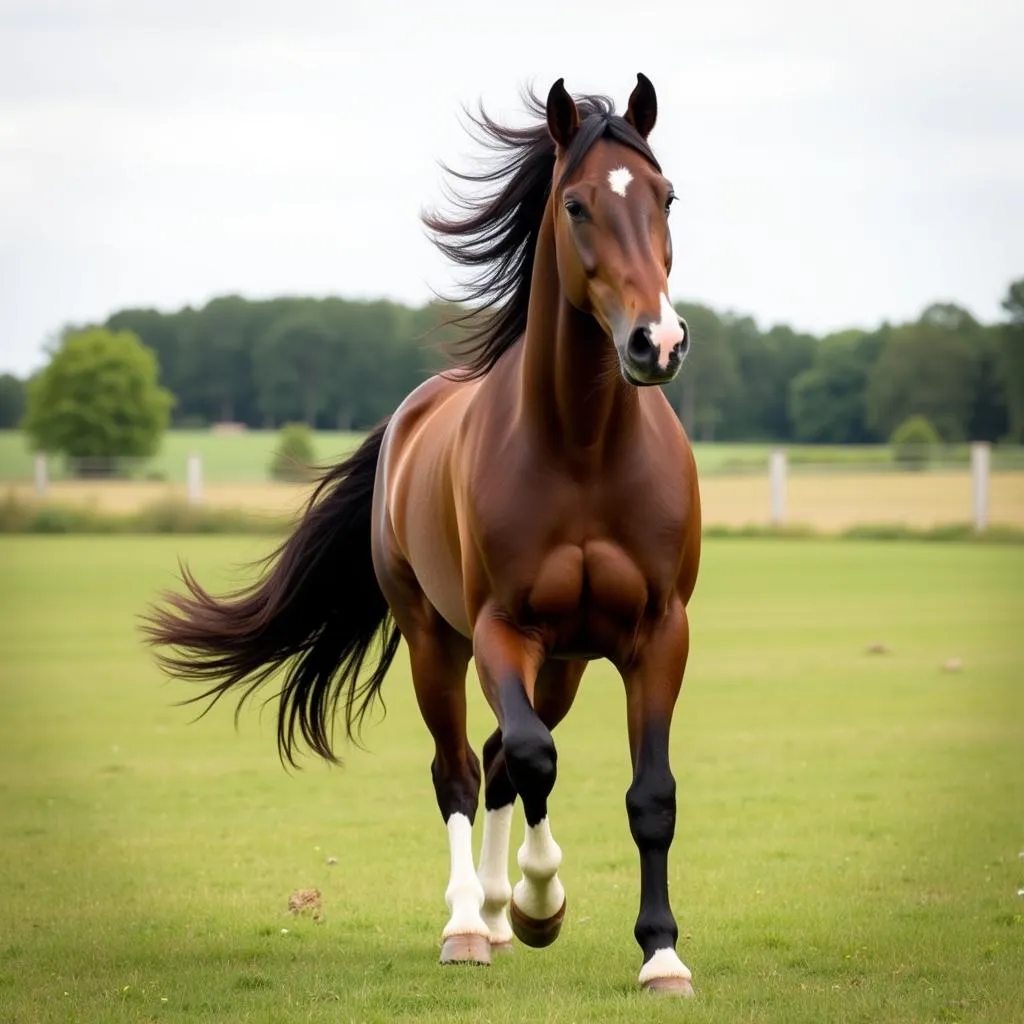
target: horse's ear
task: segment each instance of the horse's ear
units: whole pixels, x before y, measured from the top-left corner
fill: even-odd
[[[560,78],[551,86],[546,103],[546,116],[549,133],[556,144],[563,149],[567,149],[579,128],[579,117],[576,105],[564,86],[564,79]]]
[[[637,73],[637,83],[629,98],[625,120],[633,126],[645,140],[648,136],[656,123],[657,115],[657,99],[654,87],[650,80],[642,73]]]

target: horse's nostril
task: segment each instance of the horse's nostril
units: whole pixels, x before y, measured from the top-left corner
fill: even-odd
[[[680,316],[679,321],[679,325],[683,332],[683,336],[677,347],[678,350],[681,355],[685,355],[689,348],[690,344],[690,336],[687,323]]]
[[[642,361],[649,358],[653,350],[649,329],[645,327],[640,327],[633,331],[628,342],[628,351],[630,356],[637,361]]]

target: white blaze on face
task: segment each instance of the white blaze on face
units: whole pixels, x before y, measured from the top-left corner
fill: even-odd
[[[658,350],[658,366],[663,369],[667,368],[672,351],[684,338],[684,331],[677,314],[667,296],[663,292],[660,299],[660,320],[649,325],[650,336],[653,347]]]
[[[609,185],[613,192],[623,197],[626,196],[628,186],[633,179],[631,172],[625,166],[609,171],[608,178]]]

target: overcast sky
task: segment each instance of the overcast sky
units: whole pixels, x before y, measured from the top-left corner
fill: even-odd
[[[532,82],[542,94],[561,75],[570,90],[608,92],[622,110],[639,70],[654,80],[661,116],[650,141],[675,185],[673,295],[818,332],[913,317],[932,300],[956,300],[991,321],[1010,280],[1024,275],[1024,5],[1019,0],[822,2],[731,0],[697,3],[440,0],[352,0],[225,3],[218,0],[0,0],[0,369],[24,373],[41,363],[41,344],[64,323],[98,319],[127,304],[172,309],[226,293],[384,296],[417,303],[454,283],[453,271],[431,248],[418,219],[422,207],[441,201],[439,160],[462,165],[474,151],[460,122],[460,106],[482,99],[496,112],[516,117],[519,86]]]

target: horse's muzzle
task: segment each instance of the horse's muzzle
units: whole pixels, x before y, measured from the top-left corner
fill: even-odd
[[[632,331],[625,346],[619,347],[620,360],[624,377],[631,383],[638,386],[646,386],[668,383],[676,377],[689,350],[690,339],[688,327],[680,316],[679,323],[681,338],[673,343],[655,335],[650,326],[639,326]]]

